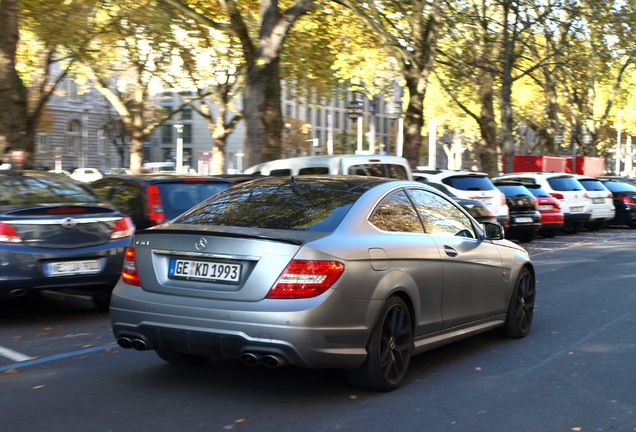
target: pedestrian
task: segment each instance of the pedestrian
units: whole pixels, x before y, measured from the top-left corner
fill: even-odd
[[[10,169],[11,167],[11,154],[13,150],[13,148],[9,146],[7,146],[4,151],[3,155],[2,156],[2,160],[0,165],[0,169]]]
[[[20,149],[14,149],[11,153],[11,169],[16,169],[27,170],[34,168],[28,163],[27,158],[27,151]]]

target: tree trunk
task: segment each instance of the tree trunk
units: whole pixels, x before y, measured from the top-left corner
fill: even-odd
[[[500,172],[498,164],[498,155],[499,143],[495,116],[494,99],[494,77],[492,73],[480,68],[479,91],[479,98],[481,110],[479,124],[482,137],[481,156],[481,170],[491,176],[498,176]]]
[[[421,80],[416,72],[409,74],[404,74],[407,87],[409,91],[409,99],[404,121],[404,156],[409,162],[410,166],[414,169],[419,163],[419,151],[421,147],[422,139],[422,129],[424,124],[423,115],[423,105],[425,93],[426,83],[424,83],[424,92],[422,92]]]
[[[25,134],[27,117],[27,91],[15,69],[15,54],[19,38],[18,25],[19,19],[18,6],[19,0],[1,0],[0,5],[0,148],[4,149],[5,147],[26,148]]]

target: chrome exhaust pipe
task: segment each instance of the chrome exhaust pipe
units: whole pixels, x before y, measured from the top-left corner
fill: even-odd
[[[262,357],[262,364],[268,367],[272,367],[272,368],[286,365],[287,362],[281,356],[274,354],[267,354]]]
[[[147,344],[144,340],[137,338],[138,339],[133,339],[131,343],[132,343],[132,347],[137,350],[143,351],[148,349],[148,345]]]
[[[117,340],[118,345],[122,347],[122,348],[129,349],[133,347],[132,341],[130,338],[126,337],[119,337]]]
[[[261,356],[253,353],[244,353],[240,355],[240,359],[243,363],[247,365],[252,366],[259,364],[261,361]]]

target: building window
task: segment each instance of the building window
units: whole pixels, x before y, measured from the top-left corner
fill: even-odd
[[[181,113],[181,119],[184,120],[191,120],[192,118],[192,108],[190,107],[184,107]]]
[[[192,142],[192,124],[184,124],[183,127],[183,136],[182,134],[183,140],[183,144],[191,144]]]
[[[43,132],[39,132],[37,136],[37,152],[40,153],[49,153],[50,149],[50,142],[48,133]]]
[[[307,123],[312,123],[312,111],[311,107],[306,107],[306,114],[305,119]]]
[[[163,124],[161,128],[161,143],[164,144],[171,144],[173,141],[173,130],[174,128],[172,124]]]
[[[322,126],[322,120],[323,112],[322,108],[317,108],[316,113],[316,126]]]
[[[68,124],[67,133],[67,151],[73,156],[77,155],[78,151],[80,147],[81,137],[81,125],[79,121],[73,120]]]
[[[285,106],[285,116],[288,117],[292,117],[292,116],[293,110],[292,112],[293,107],[292,104],[288,103]]]
[[[80,99],[79,94],[79,86],[77,83],[74,79],[69,79],[68,84],[68,96],[69,100],[76,101]]]
[[[97,131],[97,147],[98,153],[99,155],[103,155],[107,152],[105,151],[106,147],[106,137],[105,130],[101,129]]]

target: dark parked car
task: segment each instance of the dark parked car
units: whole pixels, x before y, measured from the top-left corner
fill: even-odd
[[[353,385],[383,391],[395,389],[405,376],[411,356],[463,337],[494,329],[504,336],[519,338],[528,334],[533,317],[535,294],[534,268],[525,249],[503,238],[503,228],[497,224],[478,225],[458,204],[436,190],[417,182],[368,177],[347,176],[266,178],[228,188],[166,224],[136,232],[132,247],[128,249],[122,277],[113,294],[110,311],[112,328],[120,347],[153,350],[165,361],[178,364],[200,364],[215,356],[240,360],[249,365],[345,368]]]
[[[99,308],[108,304],[110,292],[121,274],[125,251],[130,242],[135,227],[130,219],[102,199],[86,186],[66,176],[39,171],[0,171],[0,260],[3,269],[0,275],[0,299],[45,290],[53,290],[92,296]]]
[[[537,207],[537,201],[533,193],[521,183],[513,181],[494,181],[495,186],[505,195],[507,204],[509,209],[509,225],[506,229],[506,237],[524,242],[530,242],[536,238],[537,232],[542,228],[541,219],[541,215]]]
[[[459,197],[452,192],[445,186],[441,184],[418,179],[416,181],[435,188],[446,194],[459,204],[472,216],[480,223],[490,222],[493,223],[497,223],[497,219],[493,212],[481,201]]]
[[[564,225],[565,217],[558,200],[549,193],[538,184],[523,184],[535,197],[537,201],[537,208],[541,214],[541,227],[537,234],[547,238],[552,238],[560,232]]]
[[[636,228],[636,186],[622,181],[612,180],[607,180],[603,179],[602,181],[604,186],[612,193],[615,210],[615,216],[609,223],[609,225],[626,225],[633,228]]]
[[[213,195],[246,179],[246,175],[233,178],[221,178],[206,176],[167,174],[142,174],[140,175],[109,175],[90,183],[90,187],[101,196],[131,217],[137,229],[142,229],[161,224],[175,217]]]

